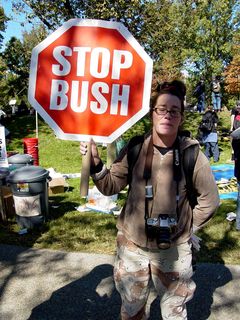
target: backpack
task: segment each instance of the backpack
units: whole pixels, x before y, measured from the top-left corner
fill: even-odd
[[[240,126],[240,114],[237,114],[234,119],[234,123],[233,124],[234,130],[238,129]]]
[[[201,87],[198,85],[194,91],[193,94],[193,96],[198,98],[201,94],[202,92]]]
[[[188,148],[183,152],[182,159],[183,168],[185,176],[187,188],[187,195],[190,205],[193,210],[197,202],[197,195],[196,190],[194,190],[192,178],[195,165],[196,161],[199,151],[199,144],[193,145]],[[129,142],[128,146],[127,157],[129,169],[129,173],[128,178],[129,189],[131,188],[132,172],[141,150],[144,140],[144,135],[140,136],[136,136],[132,138]]]
[[[203,117],[201,121],[199,126],[199,130],[203,132],[204,133],[208,133],[212,132],[212,131],[214,127],[214,122],[212,114],[206,113]]]
[[[196,87],[194,91],[193,92],[193,96],[197,98],[199,98],[205,91],[205,87],[203,83],[199,83]]]

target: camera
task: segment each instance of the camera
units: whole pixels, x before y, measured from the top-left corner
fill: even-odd
[[[171,235],[174,231],[175,228],[177,224],[175,219],[171,217],[167,214],[161,214],[156,218],[147,218],[146,223],[146,232],[147,236],[150,241],[156,240],[159,249],[167,249],[170,247],[171,243]]]

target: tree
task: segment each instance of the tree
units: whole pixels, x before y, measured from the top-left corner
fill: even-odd
[[[4,10],[1,6],[0,9],[0,48],[1,50],[3,40],[4,38],[2,33],[4,33],[6,28],[6,23],[8,20],[8,19],[5,14],[4,11]]]
[[[173,31],[176,26],[172,23],[175,21],[173,5],[172,1],[167,0],[163,1],[149,1],[134,0],[126,1],[122,0],[88,1],[43,1],[28,0],[26,1],[15,1],[15,6],[18,10],[24,10],[24,4],[30,7],[33,12],[33,17],[35,13],[41,21],[51,30],[55,29],[65,21],[71,17],[88,18],[103,19],[108,20],[113,19],[122,22],[134,36],[145,48],[148,53],[155,59],[156,71],[164,70],[166,66],[161,66],[161,62],[165,61],[164,63],[168,68],[172,60],[172,70],[168,73],[171,75],[179,75],[182,65],[181,56],[174,49],[180,47],[174,42],[175,38]],[[164,54],[159,55],[159,47],[166,46]],[[170,60],[167,51],[169,47],[172,51],[172,56]],[[28,13],[28,18],[31,19],[31,17]],[[168,22],[166,25],[166,19]],[[173,70],[177,68],[177,71]],[[178,37],[178,32],[176,32]]]
[[[3,80],[1,86],[9,100],[14,97],[17,99],[17,104],[19,105],[23,104],[28,105],[27,93],[28,87],[29,70],[30,66],[31,54],[33,48],[47,36],[46,29],[41,26],[36,29],[34,28],[29,32],[23,32],[23,42],[13,36],[6,45],[5,49],[2,53],[2,57],[4,69],[3,71],[5,75]]]
[[[86,0],[78,0],[74,1],[66,0],[57,0],[53,1],[49,0],[44,1],[36,0],[29,0],[21,1],[13,1],[14,7],[17,12],[25,12],[30,22],[37,16],[48,29],[55,30],[67,20],[73,18],[90,18],[110,20],[111,19],[115,19],[125,24],[126,27],[132,32],[136,34],[138,32],[141,21],[141,9],[144,3],[140,0],[131,0],[127,1],[121,0],[108,0],[102,1],[94,0],[90,1]],[[32,11],[28,10],[30,7]]]
[[[235,29],[239,27],[235,22],[238,18],[236,11],[237,4],[238,6],[240,1],[230,0],[210,0],[206,1],[195,1],[193,8],[193,14],[189,28],[189,41],[188,46],[184,49],[185,61],[188,63],[190,72],[197,73],[206,79],[209,84],[213,75],[221,75],[224,69],[224,66],[230,62],[231,58],[232,41]]]
[[[154,70],[160,81],[169,80],[181,76],[183,70],[187,70],[189,76],[193,81],[193,88],[202,76],[208,89],[213,75],[222,75],[224,69],[232,59],[232,41],[234,33],[239,30],[240,0],[151,0],[147,1],[139,0],[106,0],[102,1],[94,0],[58,0],[54,1],[48,0],[17,0],[13,2],[16,9],[20,12],[25,10],[28,20],[32,21],[37,16],[49,30],[54,30],[67,20],[73,18],[115,19],[123,23],[151,56],[154,61]]]
[[[237,33],[234,39],[233,51],[233,58],[232,60],[226,68],[224,73],[225,79],[225,89],[228,93],[233,95],[237,95],[238,99],[240,99],[240,33]]]

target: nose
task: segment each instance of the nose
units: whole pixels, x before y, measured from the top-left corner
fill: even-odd
[[[166,113],[164,117],[166,118],[167,117],[168,118],[172,118],[171,110],[166,110]]]

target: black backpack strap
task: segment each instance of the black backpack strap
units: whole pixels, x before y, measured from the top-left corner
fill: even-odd
[[[132,179],[132,172],[136,162],[139,156],[144,140],[144,136],[142,135],[140,136],[134,136],[129,142],[127,146],[127,151],[128,169],[128,182],[129,186],[130,186]]]
[[[185,176],[186,182],[187,194],[191,208],[193,209],[195,206],[197,202],[197,193],[193,185],[193,174],[195,166],[196,161],[199,153],[199,145],[197,144],[189,147],[184,150],[183,155],[183,168]]]
[[[199,146],[198,144],[188,147],[183,153],[183,168],[185,176],[186,181],[187,197],[188,197],[191,208],[193,209],[197,203],[197,193],[193,185],[193,174],[195,166],[196,161],[199,153]],[[197,253],[196,249],[192,246],[192,267],[194,272],[196,271],[197,265]]]

